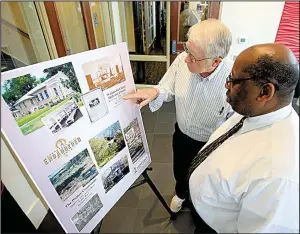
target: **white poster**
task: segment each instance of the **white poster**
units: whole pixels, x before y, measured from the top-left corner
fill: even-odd
[[[151,161],[141,116],[139,106],[130,101],[124,101],[122,97],[135,89],[127,48],[125,43],[89,51],[1,73],[1,119],[2,123],[1,130],[10,145],[44,198],[59,222],[67,233],[90,233],[95,227],[147,167]]]

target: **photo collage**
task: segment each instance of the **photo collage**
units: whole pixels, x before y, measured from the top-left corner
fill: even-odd
[[[67,62],[59,65],[46,68],[42,70],[9,79],[1,83],[2,96],[20,131],[25,136],[31,134],[41,135],[48,134],[58,136],[74,126],[84,126],[83,122],[87,117],[92,124],[109,114],[109,109],[103,92],[126,80],[120,54],[117,54],[82,64],[82,68],[89,91],[83,94],[72,62]],[[145,150],[137,117],[126,126],[122,126],[120,119],[114,122],[88,140],[87,147],[76,155],[72,155],[69,160],[47,176],[60,200],[66,204],[76,198],[78,194],[96,180],[100,180],[106,195],[130,172],[129,159],[134,164],[145,154]],[[79,233],[101,209],[103,205],[98,193],[93,192],[79,208],[71,220]],[[127,146],[129,151],[123,151]]]

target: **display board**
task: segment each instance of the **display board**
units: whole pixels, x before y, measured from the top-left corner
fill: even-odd
[[[139,106],[131,101],[124,101],[122,97],[128,93],[136,90],[130,64],[128,51],[125,43],[114,45],[53,60],[9,71],[1,74],[1,130],[6,139],[28,173],[66,233],[90,233],[147,167],[151,161],[145,133],[141,117]]]

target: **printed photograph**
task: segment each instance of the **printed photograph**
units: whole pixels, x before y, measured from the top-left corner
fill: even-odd
[[[93,109],[95,107],[99,106],[100,105],[100,101],[99,98],[95,98],[95,99],[90,100],[89,104],[88,102],[90,108]]]
[[[53,133],[55,133],[71,125],[83,116],[79,108],[74,100],[68,100],[67,102],[60,106],[55,110],[41,119],[45,126],[47,126],[49,130]]]
[[[120,159],[107,169],[104,172],[101,177],[102,177],[103,187],[104,185],[105,193],[106,193],[112,188],[120,181],[130,172],[129,167],[127,156],[126,154],[125,156]]]
[[[74,193],[78,189],[85,186],[94,178],[98,175],[98,171],[89,154],[87,149],[85,149],[65,164],[50,175],[48,177],[63,202]]]
[[[49,128],[52,133],[56,133],[62,129],[68,127],[83,116],[78,107],[83,106],[80,96],[81,90],[72,63],[70,62],[58,66],[50,67],[40,71],[35,71],[29,74],[7,80],[1,83],[2,96],[9,107],[12,114],[22,133],[26,135],[45,127]]]
[[[120,54],[116,55],[112,56],[93,61],[91,61],[82,65],[83,70],[90,90],[101,87],[103,91],[104,90],[114,86],[115,85],[121,83],[125,81],[125,77],[122,63],[121,59]]]
[[[91,148],[96,160],[98,167],[101,168],[114,157],[126,146],[121,128],[119,121],[117,121],[88,141],[91,147]]]
[[[82,95],[82,99],[83,101],[91,122],[92,123],[100,119],[106,115],[108,114],[108,108],[106,104],[102,89],[101,91],[101,88],[98,88]]]
[[[139,127],[137,118],[136,118],[125,128],[124,129],[124,133],[125,137],[129,150],[132,161],[134,163],[145,154],[145,149],[144,149],[142,137],[141,132]]]
[[[79,232],[83,229],[86,225],[98,212],[103,206],[103,205],[97,193],[77,212],[71,219],[74,224]]]

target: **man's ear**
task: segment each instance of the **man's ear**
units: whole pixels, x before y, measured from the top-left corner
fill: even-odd
[[[213,67],[217,67],[223,60],[222,58],[215,58],[212,65]]]
[[[275,87],[272,83],[268,83],[262,86],[261,91],[257,99],[258,101],[262,102],[266,101],[270,101],[273,97],[275,93],[276,88]]]

